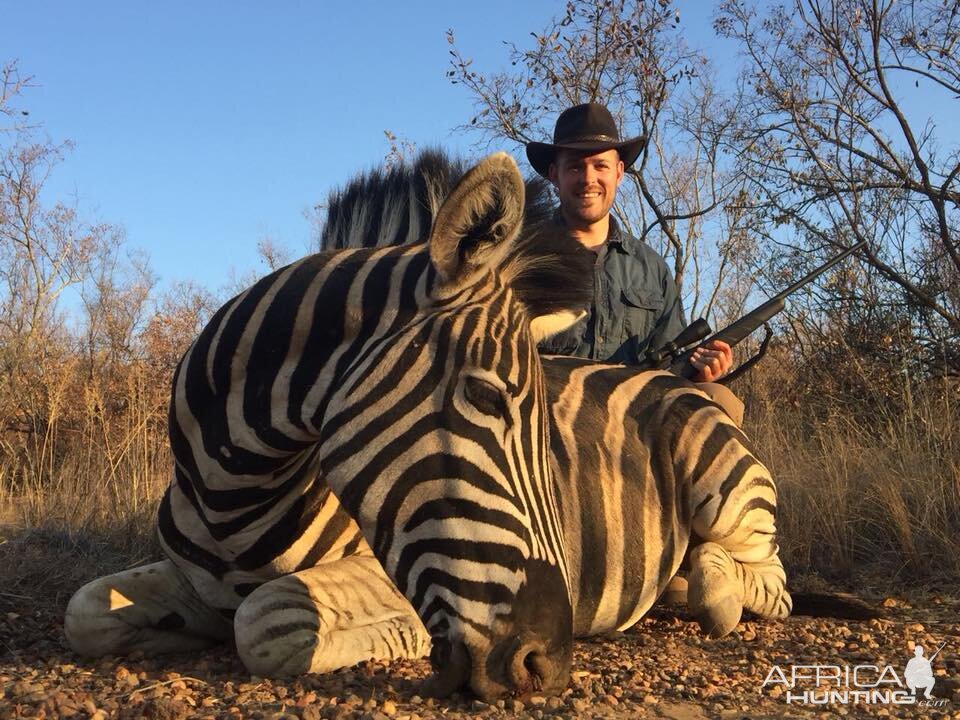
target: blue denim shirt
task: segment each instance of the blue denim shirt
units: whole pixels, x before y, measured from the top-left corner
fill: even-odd
[[[657,348],[676,337],[685,326],[678,293],[673,276],[664,260],[650,247],[620,229],[612,216],[607,241],[599,248],[594,269],[594,300],[589,315],[567,330],[541,342],[539,348],[542,353],[566,355],[626,364],[638,364],[649,347]]]

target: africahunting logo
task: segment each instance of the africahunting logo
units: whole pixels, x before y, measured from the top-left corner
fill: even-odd
[[[816,664],[806,665],[772,666],[761,687],[761,691],[784,697],[786,704],[830,705],[873,704],[913,705],[927,707],[942,707],[948,703],[948,699],[936,698],[931,694],[936,682],[933,665],[946,643],[944,643],[928,658],[922,646],[915,646],[913,655],[900,673],[891,665],[866,664],[853,666]]]

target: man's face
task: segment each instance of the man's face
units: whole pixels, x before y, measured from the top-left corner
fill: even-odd
[[[569,150],[559,150],[549,170],[549,178],[557,188],[562,210],[569,224],[577,226],[591,225],[603,219],[609,212],[613,204],[617,188],[624,174],[624,166],[616,150],[610,150],[594,153]]]

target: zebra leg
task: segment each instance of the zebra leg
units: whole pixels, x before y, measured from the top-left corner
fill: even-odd
[[[325,672],[373,659],[421,658],[429,651],[429,636],[408,602],[396,589],[375,558],[368,556],[350,556],[273,580],[257,588],[238,608],[234,621],[237,649],[248,670],[255,675],[276,677],[312,672]]]
[[[766,468],[749,453],[740,441],[741,434],[731,428],[726,453],[722,453],[709,478],[705,477],[694,483],[691,501],[694,509],[688,582],[688,604],[704,631],[712,637],[720,637],[731,631],[739,621],[743,607],[765,618],[785,618],[790,612],[793,603],[786,589],[785,572],[778,554],[775,523],[776,490]]]
[[[775,555],[765,562],[753,563],[741,562],[720,543],[706,542],[691,550],[691,571],[689,579],[688,604],[700,624],[703,631],[712,637],[720,637],[730,632],[739,622],[744,608],[766,618],[781,619],[789,615],[793,603],[785,587],[785,574],[779,558]]]
[[[189,581],[169,559],[96,579],[81,587],[70,600],[65,613],[64,628],[68,642],[77,653],[88,656],[123,655],[138,650],[150,655],[202,649],[229,639],[232,634],[231,622],[217,611],[204,603]]]

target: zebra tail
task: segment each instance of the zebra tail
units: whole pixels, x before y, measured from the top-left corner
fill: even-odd
[[[879,618],[884,616],[883,610],[851,594],[845,593],[801,592],[790,591],[793,601],[792,615],[854,620],[867,620]]]

